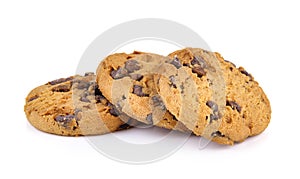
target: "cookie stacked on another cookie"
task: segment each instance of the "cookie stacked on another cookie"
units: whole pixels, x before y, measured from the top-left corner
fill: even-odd
[[[135,52],[131,54],[127,54],[123,53],[110,55],[102,61],[98,67],[96,80],[98,84],[104,84],[98,87],[105,97],[121,111],[133,118],[141,122],[158,126],[192,133],[196,135],[201,136],[221,144],[227,144],[231,145],[235,143],[244,141],[247,137],[259,134],[266,128],[270,120],[271,110],[269,102],[266,96],[252,76],[241,67],[237,68],[233,63],[226,61],[217,53],[210,52],[199,48],[186,48],[172,53],[167,57],[162,56],[151,53]]]
[[[256,135],[260,133],[268,126],[271,116],[271,110],[269,101],[263,91],[253,77],[242,67],[237,68],[234,64],[223,59],[220,54],[211,52],[197,48],[188,48],[172,52],[169,56],[172,60],[167,64],[162,65],[161,69],[162,73],[156,77],[157,90],[168,110],[180,121],[196,134],[222,144],[232,144],[235,142],[241,142],[250,136]],[[190,105],[190,108],[186,108],[185,105]]]
[[[262,89],[252,76],[242,67],[237,67],[232,63],[223,59],[220,54],[197,48],[187,48],[170,53],[167,57],[155,54],[136,51],[130,54],[118,53],[107,56],[98,66],[96,73],[87,73],[83,76],[77,75],[52,81],[33,89],[27,96],[24,110],[29,121],[33,126],[42,131],[54,134],[67,136],[98,135],[125,129],[142,124],[164,128],[197,135],[221,144],[233,145],[234,143],[244,141],[247,137],[259,134],[268,126],[271,116],[271,109],[269,101]]]
[[[134,52],[130,54],[120,53],[110,55],[102,61],[98,67],[96,80],[99,85],[99,88],[102,93],[110,102],[116,106],[118,110],[135,119],[146,124],[153,125],[169,129],[173,129],[185,132],[191,132],[187,128],[170,113],[168,111],[165,107],[159,95],[158,96],[154,85],[154,76],[158,67],[165,62],[168,58],[157,54],[140,52]]]

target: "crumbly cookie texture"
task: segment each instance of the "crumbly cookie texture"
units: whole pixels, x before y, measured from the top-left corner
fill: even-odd
[[[228,61],[224,60],[220,54],[211,52],[197,48],[187,48],[173,52],[169,56],[171,59],[168,63],[161,65],[159,75],[155,75],[154,79],[156,89],[167,109],[180,121],[196,134],[212,140],[221,144],[231,144],[244,141],[247,137],[259,134],[268,126],[271,116],[271,109],[269,101],[265,94],[259,85],[249,73],[242,67],[237,68],[234,64]]]
[[[153,79],[156,69],[169,58],[162,56],[150,53],[138,52],[134,52],[130,54],[120,53],[113,54],[104,59],[98,66],[96,80],[99,85],[100,90],[105,97],[121,111],[133,118],[143,123],[157,126],[169,129],[174,129],[185,132],[191,132],[182,123],[177,121],[177,119],[166,110],[165,106],[160,97],[156,92]]]
[[[36,128],[42,131],[49,133],[66,136],[96,135],[103,134],[123,129],[127,129],[132,125],[136,125],[138,122],[126,116],[121,115],[111,103],[110,104],[98,89],[98,86],[95,81],[95,75],[92,73],[86,73],[84,77],[79,75],[58,79],[47,83],[32,90],[28,95],[26,99],[26,103],[24,108],[28,121]]]

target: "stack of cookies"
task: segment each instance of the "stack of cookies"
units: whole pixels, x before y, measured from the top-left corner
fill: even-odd
[[[113,54],[107,57],[99,64],[96,73],[87,73],[83,76],[78,75],[51,81],[32,90],[26,98],[25,113],[30,123],[39,130],[53,134],[70,136],[93,135],[98,135],[125,129],[143,124],[184,132],[203,137],[218,143],[231,145],[235,143],[244,141],[247,137],[259,134],[268,126],[271,116],[271,110],[269,101],[262,89],[252,76],[242,67],[236,67],[233,63],[223,59],[219,53],[210,52],[199,48],[186,48],[173,52],[167,56],[163,56],[151,53],[135,52],[129,54],[121,53]]]

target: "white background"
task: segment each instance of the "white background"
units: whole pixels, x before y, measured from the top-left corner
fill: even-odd
[[[17,177],[28,178],[131,178],[250,178],[274,177],[299,178],[299,134],[298,130],[300,125],[299,106],[299,55],[300,28],[299,23],[300,11],[297,1],[213,1],[206,2],[185,0],[168,2],[154,0],[145,2],[139,1],[112,1],[107,2],[95,1],[12,1],[0,2],[0,34],[1,110],[0,137],[1,135],[0,159],[1,169],[0,178],[13,178]],[[96,37],[109,28],[123,22],[146,17],[164,18],[178,22],[189,27],[198,33],[210,46],[212,50],[220,52],[225,58],[245,67],[260,83],[271,101],[273,113],[271,123],[265,132],[238,145],[227,147],[212,144],[203,150],[198,149],[198,138],[193,137],[175,154],[163,160],[154,163],[143,165],[132,165],[116,162],[100,154],[89,145],[84,138],[61,137],[42,133],[30,126],[25,117],[23,110],[26,96],[31,89],[54,79],[73,75],[82,54],[87,47]],[[152,135],[145,130],[144,135]]]

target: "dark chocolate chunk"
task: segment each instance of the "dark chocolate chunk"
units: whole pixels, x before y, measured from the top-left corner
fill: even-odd
[[[175,56],[174,59],[169,63],[173,65],[178,69],[182,66],[178,58]]]
[[[139,63],[135,60],[129,60],[125,62],[125,69],[130,73],[131,73],[135,71],[140,69],[140,67]]]
[[[214,132],[210,135],[213,137],[224,137],[226,135],[224,135],[219,131],[215,131],[217,132]]]
[[[153,124],[152,113],[151,113],[147,115],[146,120],[151,124]]]
[[[211,108],[212,112],[212,114],[210,114],[210,122],[214,121],[212,120],[217,120],[221,118],[221,116],[218,110],[218,106],[215,102],[211,101],[207,101],[206,105],[210,108]]]
[[[71,114],[67,115],[60,115],[56,116],[54,120],[61,124],[62,126],[67,127],[68,123],[70,123],[74,118],[75,120],[75,115]]]
[[[200,78],[205,75],[206,75],[206,71],[200,66],[197,66],[192,68],[192,72],[198,74],[196,75]]]
[[[202,67],[203,68],[207,68],[207,64],[203,58],[199,56],[194,56],[193,60],[191,62],[192,65],[196,65],[196,64]]]
[[[142,97],[146,96],[150,96],[148,95],[144,93],[143,94],[143,89],[142,91],[143,87],[138,85],[134,85],[133,88],[133,93],[137,95],[138,96]]]
[[[212,122],[214,120],[218,120],[220,117],[218,113],[212,113],[214,114],[210,114],[210,122]]]
[[[162,100],[159,96],[152,96],[152,99],[151,97],[153,104],[151,104],[155,107],[159,107],[163,110],[166,110],[166,108],[163,101]]]
[[[68,84],[64,85],[60,85],[53,88],[52,89],[53,92],[67,92],[71,90],[71,84]]]
[[[131,127],[129,124],[125,123],[121,125],[120,125],[118,129],[119,130],[127,129]]]
[[[252,75],[250,74],[245,70],[240,70],[241,73],[251,78],[252,80]]]
[[[119,114],[118,110],[114,107],[113,106],[110,110],[109,108],[109,113],[114,116],[116,117],[120,115]]]
[[[175,83],[175,76],[173,75],[172,74],[169,78],[169,79],[171,83],[171,87],[177,88],[176,84]]]
[[[110,106],[109,112],[110,114],[116,117],[120,115],[120,113],[116,106],[115,106],[109,102],[107,104],[109,108]]]
[[[143,75],[139,74],[130,74],[130,76],[133,80],[140,81],[143,77]]]
[[[32,97],[27,101],[29,102],[34,100],[38,98],[39,96],[36,95]]]
[[[207,101],[206,105],[210,108],[211,108],[214,113],[218,112],[218,106],[215,102],[211,101]]]
[[[80,99],[80,101],[90,103],[91,101],[86,97],[88,96],[82,96]]]
[[[94,75],[94,72],[87,72],[83,75],[86,76],[90,76]]]
[[[230,61],[226,60],[223,60],[228,63],[229,63],[235,67],[236,67],[236,65]]]
[[[232,109],[237,110],[240,114],[241,111],[241,107],[238,105],[239,104],[233,101],[226,101],[226,106],[230,106]]]
[[[54,85],[65,82],[69,81],[73,79],[73,77],[69,77],[67,78],[62,78],[48,82],[48,84]]]
[[[128,71],[125,69],[120,67],[119,66],[117,70],[113,70],[110,74],[113,79],[119,79],[124,77],[128,75]]]

